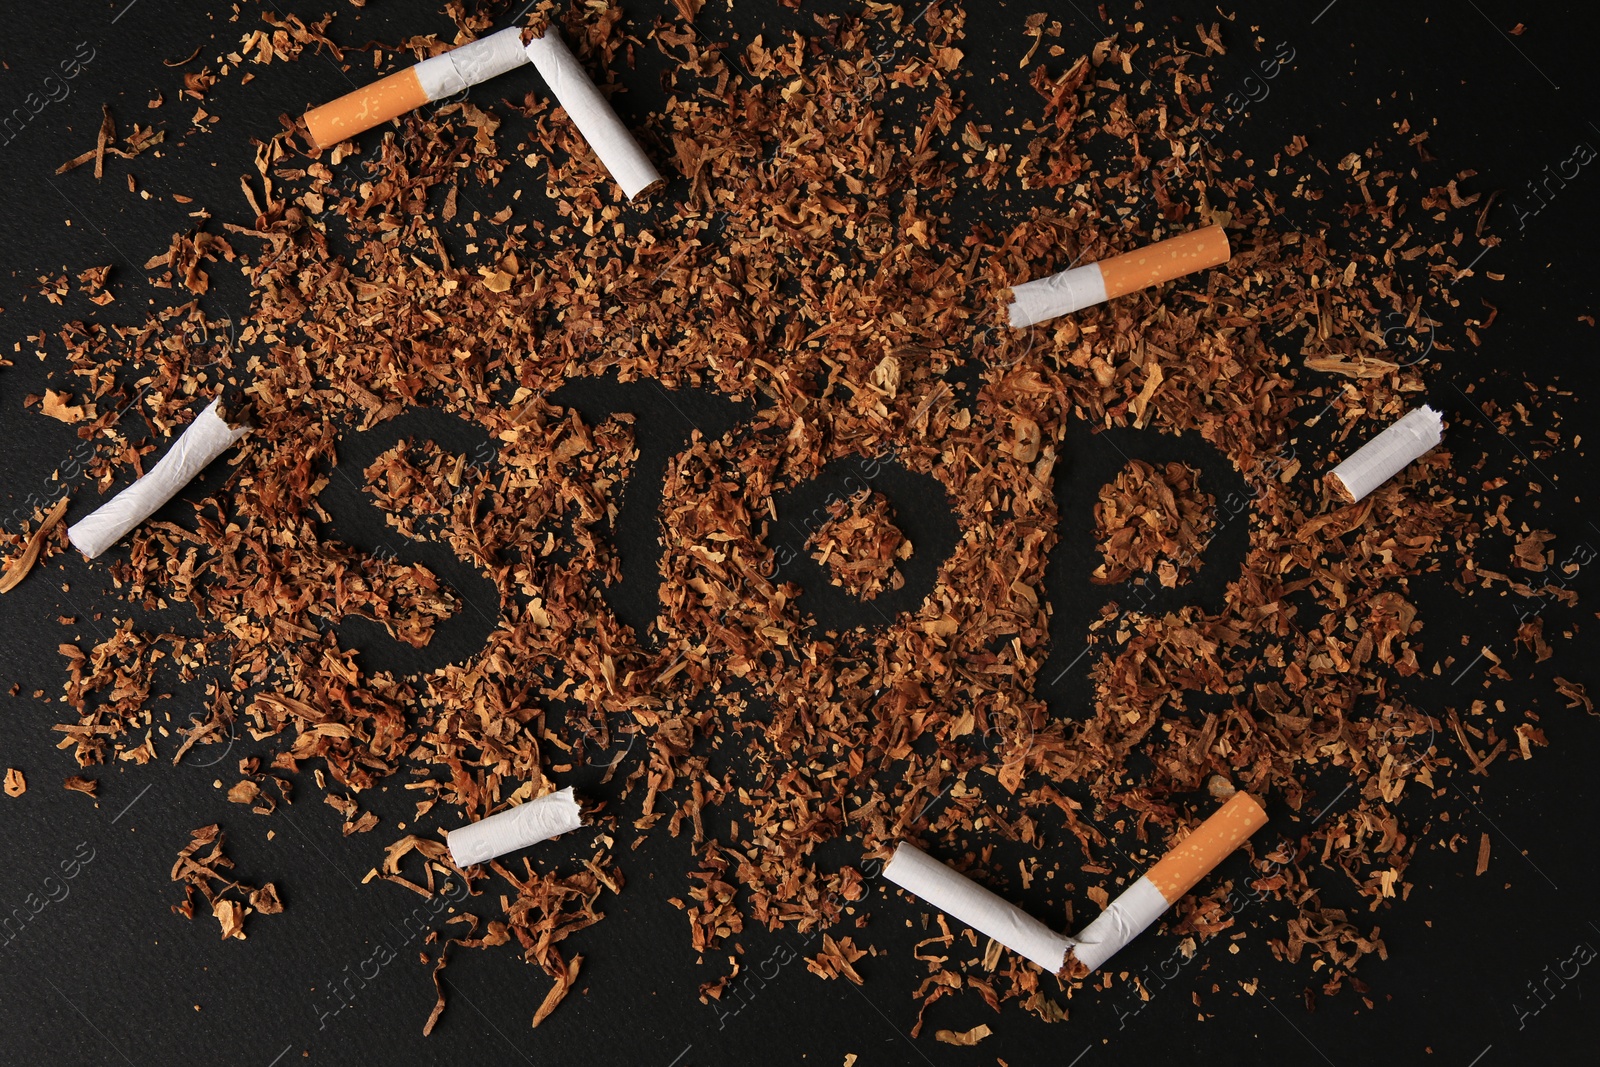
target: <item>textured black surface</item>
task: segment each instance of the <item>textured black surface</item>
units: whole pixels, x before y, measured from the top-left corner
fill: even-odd
[[[7,1064],[572,1063],[661,1065],[862,1064],[1333,1063],[1436,1063],[1583,1062],[1594,1055],[1592,948],[1600,945],[1595,829],[1600,807],[1592,766],[1600,719],[1563,711],[1547,677],[1497,686],[1493,696],[1540,709],[1552,747],[1479,780],[1457,830],[1495,842],[1490,874],[1473,878],[1470,857],[1423,849],[1409,872],[1411,900],[1378,916],[1392,957],[1360,968],[1372,1007],[1349,991],[1307,1012],[1299,991],[1316,980],[1305,967],[1273,961],[1259,932],[1231,948],[1220,938],[1180,967],[1173,937],[1147,934],[1117,964],[1171,974],[1147,1003],[1118,988],[1073,999],[1071,1021],[1047,1027],[1010,1006],[997,1018],[970,995],[938,1004],[921,1039],[909,1039],[921,966],[910,957],[909,906],[873,886],[867,940],[888,952],[862,962],[865,987],[815,980],[794,957],[811,948],[797,936],[746,934],[747,996],[714,1009],[700,1004],[685,919],[666,899],[683,892],[688,843],[658,834],[620,857],[630,885],[603,923],[573,941],[586,958],[578,989],[537,1032],[527,1022],[549,983],[506,952],[458,953],[448,972],[452,1004],[431,1039],[419,1035],[434,994],[407,923],[421,898],[359,878],[380,859],[381,833],[342,838],[336,813],[314,801],[251,817],[215,788],[237,756],[197,749],[181,764],[100,768],[98,801],[60,789],[76,766],[53,745],[63,671],[57,643],[102,638],[111,627],[108,566],[57,559],[0,601],[0,691],[0,764],[27,772],[29,792],[0,800],[0,905],[13,919],[0,948],[0,1061]],[[1408,5],[1318,0],[1306,5],[1246,4],[1225,31],[1229,44],[1290,42],[1297,58],[1218,138],[1239,169],[1260,172],[1296,132],[1328,169],[1405,119],[1428,133],[1436,183],[1472,167],[1480,188],[1505,190],[1490,223],[1505,239],[1479,266],[1505,276],[1458,285],[1462,303],[1493,302],[1500,316],[1481,348],[1459,345],[1430,374],[1429,400],[1447,413],[1456,454],[1512,481],[1513,519],[1555,531],[1559,556],[1600,540],[1584,490],[1593,471],[1582,450],[1562,449],[1530,471],[1510,467],[1528,443],[1500,437],[1473,405],[1490,395],[1511,403],[1552,385],[1583,391],[1595,357],[1593,249],[1600,240],[1595,165],[1533,197],[1526,187],[1600,135],[1589,119],[1595,95],[1592,15],[1585,6],[1505,2]],[[201,209],[245,222],[238,178],[278,118],[346,91],[346,77],[323,56],[256,68],[248,86],[227,78],[203,104],[222,121],[196,134],[173,61],[230,50],[256,24],[257,4],[230,23],[231,5],[116,0],[8,6],[0,42],[0,109],[20,108],[0,136],[0,341],[15,366],[0,371],[0,510],[13,530],[34,499],[55,497],[68,482],[77,519],[98,499],[74,468],[81,449],[71,429],[22,405],[61,370],[60,343],[29,340],[74,317],[136,322],[146,301],[173,297],[144,287],[142,265]],[[288,911],[250,922],[248,941],[219,943],[214,922],[176,918],[168,868],[191,828],[222,821],[243,879],[278,884]],[[1068,26],[1061,42],[1073,56],[1106,35],[1095,6],[972,3],[966,64],[1011,75],[966,82],[976,110],[999,116],[1026,91],[1016,78],[1025,15],[1046,8]],[[1083,645],[1088,493],[1114,468],[1103,442],[1082,440],[1063,474],[1063,543],[1048,584],[1059,618],[1048,682]],[[1429,648],[1509,647],[1517,607],[1482,595],[1462,606],[1440,574],[1418,584]],[[383,40],[449,28],[430,3],[377,0],[361,10],[329,1],[281,5],[310,17],[335,7],[340,40]],[[126,124],[153,121],[169,130],[167,145],[94,181],[88,167],[54,178],[55,166],[93,145],[103,102]],[[1581,629],[1557,651],[1556,671],[1600,691],[1592,637],[1593,570],[1578,574],[1579,609],[1549,608],[1550,629]],[[35,277],[113,263],[118,302],[102,312],[76,295],[57,308],[37,296]],[[701,21],[708,34],[809,26],[807,13],[711,0]],[[408,669],[470,655],[496,610],[478,584],[476,606]],[[1208,4],[1107,4],[1115,20],[1184,28],[1218,17]],[[341,537],[375,550],[384,533],[348,486],[328,491]],[[1461,678],[1420,681],[1414,695],[1432,708],[1471,699],[1471,664]],[[644,49],[625,107],[641,114],[662,102]],[[1241,46],[1217,62],[1216,99],[1249,74],[1256,53]],[[219,316],[243,311],[246,293],[220,268],[206,304]],[[944,501],[912,493],[894,501],[912,523],[937,531]],[[974,1050],[935,1044],[931,1031],[986,1023],[996,1034]],[[651,618],[649,563],[616,609],[626,618]],[[674,406],[641,390],[635,411],[670,437]],[[180,723],[200,707],[194,685],[156,706]],[[485,101],[530,90],[534,75],[521,71],[478,93]],[[374,631],[348,637],[373,658],[400,655]],[[193,613],[171,609],[144,620],[195,633]],[[666,0],[628,5],[640,37]],[[1282,925],[1283,907],[1261,900],[1243,918]],[[632,522],[622,552],[648,550],[651,527]],[[427,430],[469,451],[482,437],[443,426]],[[407,806],[396,789],[373,803],[388,823]],[[448,552],[408,544],[395,549],[448,568]],[[1566,434],[1600,428],[1578,403]],[[1291,209],[1331,217],[1344,206],[1325,200]],[[653,513],[647,478],[626,507]],[[475,576],[448,576],[473,601]],[[328,991],[342,981],[354,996],[344,1007]],[[127,192],[128,170],[152,198]],[[1221,545],[1214,568],[1237,566]],[[371,455],[377,438],[346,447]]]

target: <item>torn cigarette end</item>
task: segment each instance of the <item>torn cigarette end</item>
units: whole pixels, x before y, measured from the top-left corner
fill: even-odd
[[[1331,487],[1351,502],[1359,502],[1421,456],[1439,444],[1442,439],[1442,416],[1427,404],[1402,417],[1337,466],[1329,476]]]
[[[509,28],[432,57],[305,113],[304,119],[309,133],[317,148],[327,148],[433,101],[444,99],[529,62],[529,58],[522,48],[519,28]]]
[[[576,59],[555,25],[551,24],[542,35],[529,40],[525,46],[526,54],[592,150],[630,200],[664,180],[607,100],[599,91],[585,69]]]
[[[491,860],[578,828],[582,825],[582,815],[572,787],[568,787],[502,811],[464,827],[449,831],[447,843],[455,864],[462,868]]]
[[[221,397],[211,402],[183,431],[161,459],[147,473],[99,508],[68,528],[68,540],[89,559],[97,557],[173,498],[210,463],[249,432],[249,426],[230,426],[220,413]]]
[[[1224,227],[1214,224],[1123,254],[1014,286],[1008,310],[1009,324],[1016,328],[1027,327],[1227,262],[1232,254]]]

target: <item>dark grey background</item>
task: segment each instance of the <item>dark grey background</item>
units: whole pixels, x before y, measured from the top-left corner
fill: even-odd
[[[640,851],[620,853],[630,883],[603,923],[568,942],[586,957],[579,988],[537,1032],[527,1025],[549,982],[506,950],[455,954],[451,1005],[431,1039],[420,1037],[433,987],[399,925],[418,900],[392,885],[359,886],[393,827],[347,839],[308,785],[296,805],[260,819],[221,796],[239,753],[196,750],[183,764],[97,768],[98,801],[59,788],[76,765],[53,745],[63,671],[56,644],[102,638],[125,609],[110,597],[107,564],[55,559],[0,602],[0,691],[0,763],[27,772],[29,792],[0,800],[0,905],[9,913],[75,856],[93,856],[0,953],[0,1061],[7,1063],[571,1063],[668,1065],[765,1063],[858,1064],[1097,1064],[1141,1061],[1495,1064],[1592,1056],[1594,1030],[1582,997],[1594,967],[1563,983],[1548,980],[1580,944],[1600,945],[1594,827],[1600,811],[1592,766],[1600,719],[1564,709],[1549,680],[1557,674],[1595,686],[1591,568],[1578,573],[1579,609],[1547,608],[1547,631],[1576,633],[1538,670],[1524,656],[1487,697],[1538,709],[1552,744],[1530,763],[1497,763],[1488,779],[1442,779],[1439,799],[1413,790],[1405,808],[1429,844],[1455,831],[1494,839],[1490,873],[1473,878],[1471,855],[1423,847],[1410,871],[1411,901],[1354,921],[1381,923],[1392,958],[1361,966],[1370,1007],[1351,989],[1308,1012],[1300,991],[1322,981],[1308,966],[1275,962],[1265,946],[1287,914],[1269,900],[1249,905],[1240,953],[1211,942],[1143,1007],[1125,984],[1073,999],[1070,1022],[1047,1027],[1010,1005],[996,1018],[970,993],[938,1004],[921,1039],[909,1040],[921,967],[910,958],[909,906],[877,887],[863,906],[876,920],[862,939],[888,952],[860,963],[866,987],[818,981],[793,962],[734,1014],[701,1006],[684,917],[666,899],[684,893],[688,843],[656,834]],[[1554,531],[1559,558],[1600,539],[1583,492],[1593,467],[1581,448],[1532,457],[1532,439],[1559,412],[1565,437],[1600,430],[1581,392],[1595,355],[1592,251],[1598,240],[1595,163],[1534,212],[1527,186],[1584,142],[1597,147],[1592,15],[1577,5],[1318,3],[1240,5],[1211,85],[1219,104],[1252,70],[1251,33],[1293,45],[1296,61],[1218,137],[1240,173],[1257,172],[1297,132],[1325,166],[1390,136],[1398,120],[1428,131],[1434,184],[1471,167],[1475,189],[1504,191],[1490,223],[1504,241],[1478,264],[1505,279],[1471,278],[1455,288],[1461,307],[1437,309],[1457,348],[1430,365],[1428,399],[1446,412],[1457,461],[1511,480],[1514,520]],[[55,497],[78,443],[71,429],[22,406],[64,368],[58,339],[42,363],[29,336],[90,315],[125,324],[174,293],[146,289],[142,267],[203,206],[222,220],[247,221],[237,176],[251,169],[249,139],[349,86],[326,57],[254,68],[249,86],[230,76],[203,103],[221,122],[195,133],[173,61],[231,50],[258,17],[254,3],[232,24],[229,5],[121,0],[9,7],[0,48],[0,108],[19,107],[83,41],[94,53],[66,96],[1,137],[0,338],[15,366],[0,372],[0,511]],[[168,868],[191,828],[222,821],[243,879],[277,883],[288,911],[250,920],[248,941],[218,942],[214,921],[176,918]],[[1484,595],[1459,603],[1442,574],[1422,596],[1427,658],[1488,644],[1508,659],[1519,605]],[[1032,100],[1015,79],[1023,18],[1046,4],[970,5],[966,64],[1012,72],[1010,87],[973,77],[964,86],[979,110]],[[1064,617],[1082,586],[1086,497],[1116,466],[1103,443],[1083,438],[1062,474],[1064,541],[1049,587]],[[375,0],[363,10],[327,1],[281,5],[310,19],[334,7],[339,41],[392,40],[450,26],[431,4]],[[93,146],[102,102],[114,107],[120,124],[155,121],[169,132],[161,153],[55,178],[58,163]],[[102,312],[76,295],[58,309],[36,295],[36,276],[113,263],[117,303]],[[710,1],[698,24],[709,37],[809,26],[808,13]],[[1539,425],[1503,436],[1476,409],[1486,397],[1520,401],[1551,386],[1577,391],[1535,410]],[[1208,5],[1107,4],[1111,16],[1185,33],[1218,17]],[[400,952],[340,1013],[328,1016],[327,986],[359,968],[382,941]],[[1107,34],[1095,7],[1054,2],[1070,58]],[[1481,692],[1481,665],[1414,690],[1431,711],[1464,704]],[[659,57],[643,49],[625,107],[638,115],[660,106]],[[1177,939],[1151,932],[1117,959],[1118,968],[1156,967],[1171,958]],[[996,1034],[974,1050],[935,1044],[931,1031],[986,1023]],[[748,966],[802,940],[757,930],[743,936]],[[206,305],[218,316],[247,305],[221,267]],[[1460,340],[1461,319],[1487,315],[1486,300],[1500,312],[1478,349]],[[537,88],[526,70],[473,94],[485,102]],[[177,690],[157,707],[180,721],[199,708],[199,689]],[[428,658],[470,655],[473,636],[445,633]],[[643,36],[664,2],[629,4],[633,33]],[[68,480],[76,519],[98,499],[81,478]],[[192,632],[197,621],[173,610],[142,620]],[[355,517],[342,535],[358,545],[382,535]],[[370,634],[351,636],[375,657],[395,654]],[[446,569],[448,555],[409,545],[402,550]],[[1332,199],[1290,209],[1335,218]],[[372,806],[405,817],[403,795]],[[1280,816],[1266,834],[1305,829]],[[129,170],[153,199],[127,193]],[[1061,649],[1083,641],[1059,623]],[[1537,1014],[1529,983],[1549,990]],[[472,574],[451,578],[470,597]],[[1318,800],[1339,804],[1336,782]],[[1247,873],[1238,856],[1221,873]]]

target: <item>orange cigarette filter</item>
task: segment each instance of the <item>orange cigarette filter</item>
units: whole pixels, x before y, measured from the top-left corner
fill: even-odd
[[[1223,264],[1230,258],[1230,248],[1223,226],[1212,225],[1098,262],[1108,299],[1114,299],[1132,292],[1171,281],[1188,274]]]
[[[430,102],[413,67],[409,67],[305,113],[305,121],[313,142],[320,148],[327,148],[354,137],[375,126],[405,114]]]
[[[1267,821],[1266,813],[1254,797],[1239,791],[1151,868],[1145,875],[1170,905],[1178,900]]]

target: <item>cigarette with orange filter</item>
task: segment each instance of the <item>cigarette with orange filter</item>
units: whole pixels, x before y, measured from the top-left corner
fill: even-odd
[[[1227,262],[1232,254],[1223,226],[1212,225],[1126,253],[1011,287],[1012,301],[1008,307],[1009,324],[1015,328],[1027,327]]]
[[[970,879],[902,841],[882,873],[887,879],[924,901],[991,938],[1049,972],[1064,977],[1080,977],[1101,967],[1116,953],[1156,921],[1172,905],[1267,821],[1265,811],[1254,798],[1239,791],[1120,895],[1095,920],[1075,936],[1062,935]]]
[[[543,34],[526,42],[526,53],[555,97],[596,155],[629,199],[664,180],[568,47],[556,26],[552,22]]]
[[[307,112],[304,118],[314,144],[323,149],[352,138],[373,127],[436,100],[443,99],[530,62],[523,48],[519,28],[512,27],[437,55]]]

